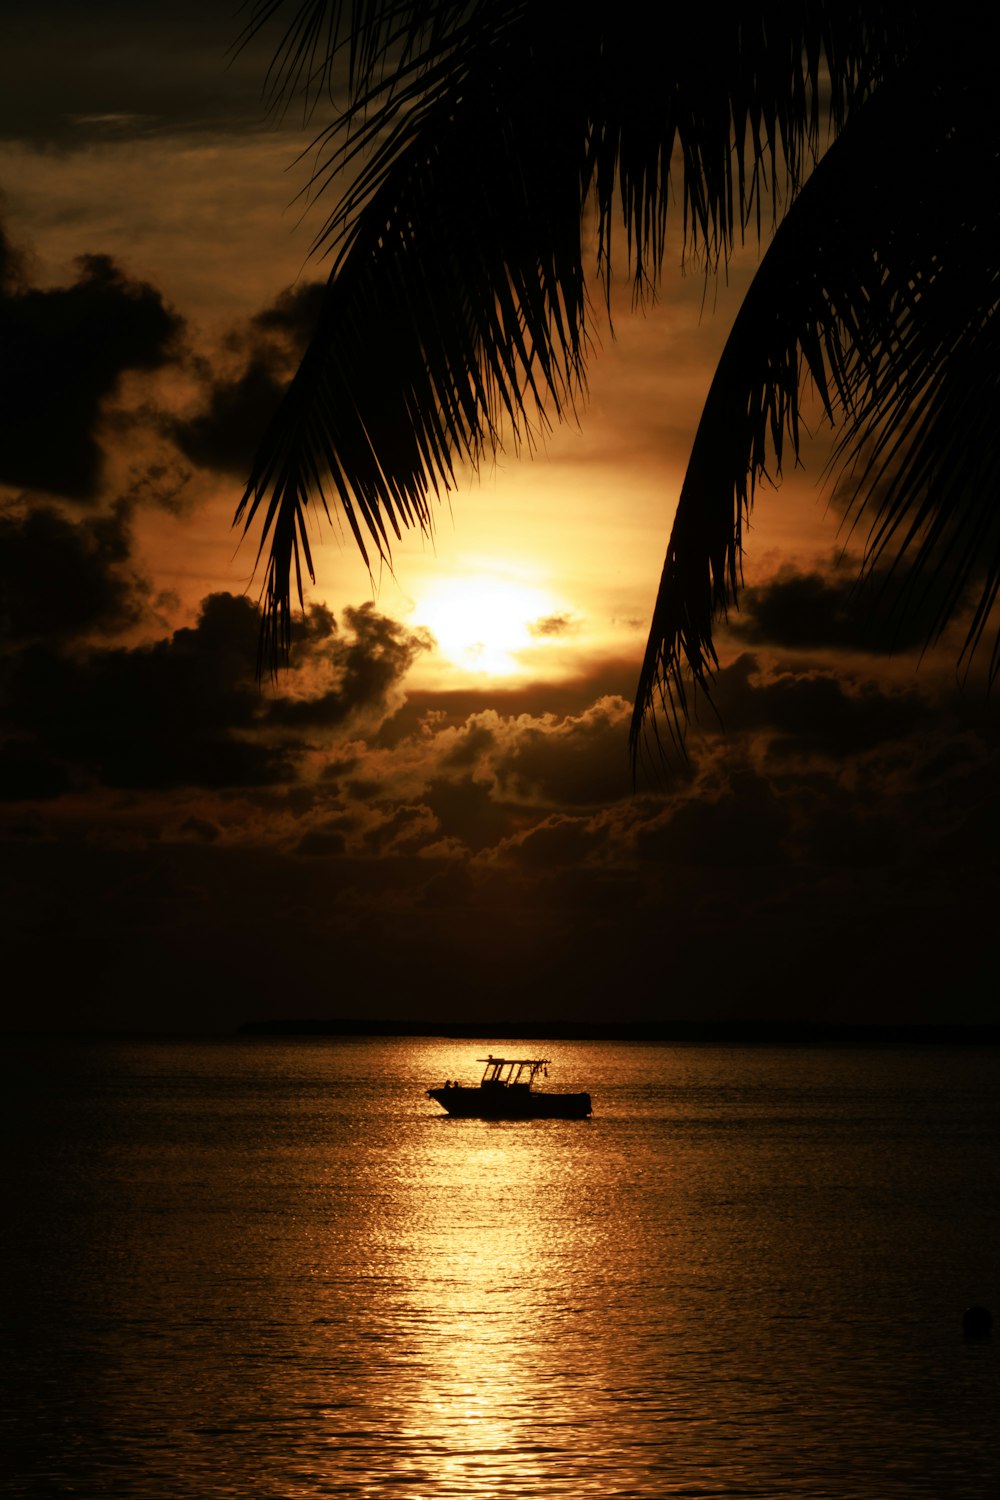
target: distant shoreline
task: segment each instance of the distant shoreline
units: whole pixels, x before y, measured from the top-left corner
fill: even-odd
[[[1000,1023],[869,1024],[777,1021],[679,1021],[623,1023],[578,1023],[495,1019],[484,1022],[447,1021],[410,1023],[366,1019],[274,1018],[242,1023],[236,1035],[247,1037],[393,1037],[474,1039],[509,1038],[573,1041],[659,1041],[679,1044],[806,1045],[1000,1045]]]
[[[818,1047],[967,1046],[1000,1047],[1000,1023],[847,1023],[770,1020],[675,1020],[659,1022],[601,1023],[507,1019],[462,1022],[453,1020],[414,1022],[365,1018],[272,1017],[243,1022],[234,1030],[223,1032],[142,1031],[120,1028],[7,1028],[0,1030],[0,1046],[22,1043],[183,1042],[223,1043],[234,1040],[389,1039],[453,1039],[506,1044],[512,1039],[553,1043],[567,1041],[661,1043],[679,1046],[791,1046]]]

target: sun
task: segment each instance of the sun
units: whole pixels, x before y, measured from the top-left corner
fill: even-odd
[[[497,677],[523,676],[530,669],[534,655],[557,632],[557,624],[565,615],[554,595],[542,588],[503,577],[474,575],[431,582],[414,605],[413,623],[427,628],[435,639],[440,654],[446,662],[469,673]]]

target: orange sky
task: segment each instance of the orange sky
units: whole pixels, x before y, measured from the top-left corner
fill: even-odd
[[[721,281],[707,285],[697,265],[682,272],[680,236],[658,305],[633,315],[627,274],[616,284],[613,332],[604,320],[595,284],[595,355],[580,423],[539,432],[534,458],[507,450],[478,475],[467,471],[450,509],[441,505],[434,539],[408,536],[395,548],[395,572],[371,580],[351,541],[323,523],[316,525],[318,585],[311,596],[331,606],[370,595],[392,616],[449,631],[460,661],[443,649],[420,664],[423,683],[456,681],[467,685],[485,670],[478,632],[470,625],[466,644],[457,615],[480,608],[484,590],[491,600],[490,676],[508,665],[516,675],[564,675],[598,654],[641,654],[670,523],[700,405],[732,316],[758,256],[750,246]],[[240,133],[198,130],[138,136],[123,123],[76,127],[85,136],[77,149],[56,152],[15,138],[0,142],[0,176],[8,205],[9,231],[28,251],[33,285],[54,286],[72,279],[74,259],[96,243],[137,278],[151,282],[184,317],[198,356],[239,366],[225,346],[235,330],[290,285],[322,277],[323,262],[309,255],[322,207],[293,201],[307,178],[306,163],[294,160],[308,134],[291,126]],[[230,474],[210,479],[196,475],[201,524],[151,513],[137,526],[136,545],[146,567],[180,598],[181,612],[170,623],[191,622],[207,589],[245,587],[254,562],[251,543],[237,551],[228,527],[239,485]],[[765,506],[749,561],[755,570],[776,554],[790,562],[829,552],[837,533],[812,484],[799,482]],[[189,369],[164,372],[158,395],[175,410],[196,409],[204,394]],[[558,613],[572,622],[557,650],[553,638],[531,637],[526,627]],[[124,485],[136,454],[112,448],[106,459]],[[134,406],[149,400],[146,378],[121,393]],[[177,463],[146,431],[149,459]],[[499,636],[509,630],[516,661]]]
[[[226,5],[180,6],[155,19],[117,2],[87,12],[47,1],[12,6],[2,42],[19,81],[0,111],[0,223],[9,245],[0,330],[22,364],[6,405],[7,447],[0,443],[0,574],[7,606],[3,764],[7,948],[38,964],[41,1013],[55,1023],[218,1029],[259,1014],[749,1015],[987,1019],[982,946],[953,941],[995,897],[988,831],[997,818],[995,710],[978,690],[956,693],[952,655],[877,651],[847,602],[851,570],[837,567],[838,519],[818,489],[822,441],[811,469],[762,494],[748,546],[745,610],[720,637],[722,732],[709,714],[694,731],[689,756],[631,790],[625,740],[630,702],[677,492],[710,373],[758,252],[746,250],[717,289],[671,262],[658,306],[632,317],[624,278],[614,299],[615,339],[603,326],[580,424],[557,428],[532,460],[507,452],[441,508],[433,542],[407,536],[374,588],[350,541],[322,530],[310,623],[286,678],[260,695],[254,683],[253,550],[229,525],[257,430],[304,337],[308,287],[322,272],[307,254],[318,220],[290,205],[303,180],[301,121],[266,126],[255,97],[266,48],[224,66],[233,23]],[[78,256],[110,257],[115,273],[83,266]]]

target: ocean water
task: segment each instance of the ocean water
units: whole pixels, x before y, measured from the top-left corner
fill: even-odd
[[[808,1050],[521,1042],[360,1040],[14,1047],[5,1056],[3,1091],[5,1201],[0,1461],[4,1496],[213,1500],[310,1500],[314,1497],[799,1497],[803,1500],[995,1500],[1000,1491],[1000,1059],[992,1050]],[[424,1093],[447,1078],[477,1081],[484,1052],[553,1057],[549,1087],[591,1091],[595,1115],[586,1122],[483,1123],[449,1120]],[[992,1306],[998,1325],[991,1340],[965,1340],[960,1315],[971,1302]]]

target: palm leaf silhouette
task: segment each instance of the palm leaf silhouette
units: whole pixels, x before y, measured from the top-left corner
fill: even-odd
[[[903,574],[895,608],[934,596],[930,640],[938,638],[974,581],[980,591],[962,654],[971,654],[983,634],[1000,582],[1000,524],[995,505],[1000,458],[988,435],[996,426],[998,384],[996,306],[1000,291],[1000,244],[996,222],[1000,169],[992,104],[981,76],[920,53],[856,111],[796,199],[778,230],[733,325],[699,424],[669,543],[630,729],[633,756],[656,701],[663,703],[675,733],[682,734],[688,711],[685,675],[707,693],[715,664],[712,625],[739,598],[741,534],[761,475],[780,471],[787,444],[798,457],[802,377],[809,376],[830,421],[841,429],[833,463],[846,480],[854,520],[869,519],[864,571],[889,560],[888,576]],[[872,150],[877,143],[897,142],[902,119],[907,121],[906,150]]]
[[[317,138],[313,191],[347,180],[316,243],[333,260],[321,322],[254,460],[236,520],[258,530],[266,562],[263,661],[273,668],[289,650],[293,573],[298,599],[312,566],[306,520],[311,506],[342,511],[367,562],[387,557],[404,527],[433,528],[434,501],[454,486],[458,464],[476,463],[503,443],[531,447],[539,428],[573,410],[585,394],[590,328],[600,312],[587,295],[592,262],[609,299],[613,243],[622,235],[637,301],[661,278],[669,215],[680,212],[686,247],[716,266],[748,232],[761,237],[780,221],[721,358],[697,433],[673,528],[636,699],[632,751],[660,703],[681,736],[689,708],[684,673],[707,692],[714,663],[713,622],[738,600],[741,535],[759,478],[799,452],[802,380],[810,378],[840,435],[836,461],[852,481],[856,512],[872,516],[868,564],[891,549],[912,586],[946,571],[939,632],[975,577],[982,586],[966,649],[978,643],[998,586],[992,442],[985,442],[995,409],[997,134],[988,105],[986,49],[963,57],[958,23],[954,58],[901,7],[873,4],[728,5],[680,15],[618,7],[592,27],[567,24],[563,8],[519,0],[413,4],[398,0],[292,4],[267,85],[275,108],[300,98],[307,113],[340,84],[348,106]],[[247,30],[275,23],[283,0],[261,0]],[[833,141],[813,171],[827,109]]]

